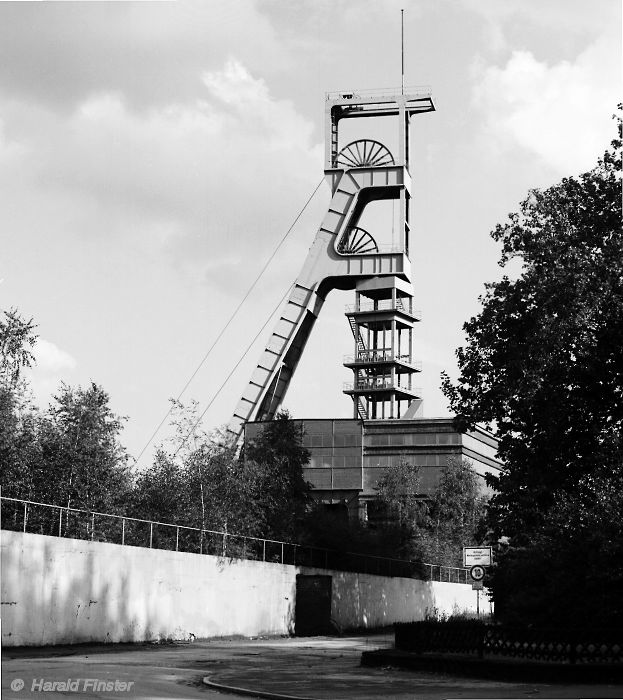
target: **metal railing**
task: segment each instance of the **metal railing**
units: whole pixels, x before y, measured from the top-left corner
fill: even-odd
[[[391,87],[367,89],[347,90],[339,90],[326,92],[326,100],[368,98],[378,96],[396,96],[401,95],[403,88],[399,87]],[[432,87],[429,85],[421,85],[417,86],[404,86],[404,92],[405,96],[412,97],[421,97],[423,98],[432,96]]]
[[[5,530],[110,543],[114,544],[259,561],[387,576],[462,583],[468,583],[468,569],[347,552],[182,525],[142,519],[124,515],[117,515],[8,497],[0,496],[0,527]]]
[[[380,300],[375,307],[374,302],[360,302],[358,309],[356,304],[349,304],[345,306],[345,313],[348,315],[359,313],[369,313],[379,311],[396,311],[410,316],[414,319],[418,321],[422,319],[422,312],[418,309],[411,309],[405,304],[398,303],[394,304],[391,300]]]
[[[408,354],[394,354],[391,350],[379,349],[374,350],[367,350],[359,352],[355,355],[347,355],[343,356],[343,364],[362,363],[370,363],[388,361],[396,361],[404,363],[408,365],[417,371],[422,371],[422,361],[413,361]]]
[[[417,396],[421,396],[423,390],[419,387],[414,387],[402,384],[397,381],[392,381],[390,377],[374,377],[372,378],[362,379],[355,382],[347,382],[343,383],[343,391],[347,392],[354,391],[381,391],[389,389],[394,389],[408,392]]]

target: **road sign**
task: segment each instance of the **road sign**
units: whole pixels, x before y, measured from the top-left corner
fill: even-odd
[[[463,565],[467,567],[477,566],[475,565],[484,566],[492,566],[492,547],[463,547]]]
[[[484,585],[482,581],[472,581],[472,589],[475,590],[482,590],[484,589]]]
[[[483,566],[479,565],[471,566],[470,573],[471,578],[475,581],[482,581],[485,574],[485,570]]]

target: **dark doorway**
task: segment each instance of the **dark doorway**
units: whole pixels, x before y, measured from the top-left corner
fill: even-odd
[[[331,622],[331,605],[332,577],[327,575],[301,575],[296,576],[295,630],[295,636],[304,636],[323,635],[332,633]]]

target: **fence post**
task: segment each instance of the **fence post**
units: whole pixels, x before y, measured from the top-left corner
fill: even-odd
[[[59,527],[58,536],[61,537],[62,535],[62,507],[60,507],[59,510]]]
[[[266,540],[263,540],[263,559],[262,559],[265,563],[266,559]]]
[[[294,547],[293,556],[293,565],[297,566],[296,565],[296,556],[297,546],[295,543]]]
[[[179,544],[179,526],[176,526],[176,551],[180,551],[178,550]]]
[[[284,544],[282,541],[281,546],[281,563],[284,564]]]
[[[26,532],[27,518],[27,503],[24,503],[24,507],[23,526],[23,530],[24,534]]]
[[[125,543],[125,518],[123,518],[122,521],[122,540],[121,544],[124,545]]]
[[[149,547],[152,548],[153,536],[153,522],[150,522],[150,540]]]
[[[92,513],[91,526],[91,540],[94,540],[94,527],[95,515],[96,514]]]

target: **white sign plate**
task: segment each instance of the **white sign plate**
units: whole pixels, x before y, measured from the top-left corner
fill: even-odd
[[[481,566],[492,566],[492,547],[463,547],[463,565],[466,567],[470,567],[478,565]]]

